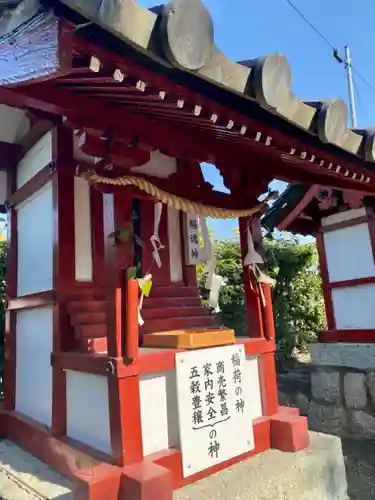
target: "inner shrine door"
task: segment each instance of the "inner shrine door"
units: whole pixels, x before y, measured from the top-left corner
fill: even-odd
[[[132,204],[133,244],[133,264],[137,269],[137,277],[142,277],[150,273],[154,286],[166,286],[171,284],[184,286],[189,284],[188,271],[184,265],[184,250],[181,212],[165,205],[159,205],[161,213],[159,222],[157,216],[156,201],[152,199],[138,198],[133,198]],[[153,256],[155,248],[156,244],[159,260]]]

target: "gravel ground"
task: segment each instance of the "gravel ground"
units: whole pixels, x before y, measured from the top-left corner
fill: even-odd
[[[346,467],[348,486],[348,494],[350,500],[375,500],[375,441],[351,439],[343,439],[342,444]]]

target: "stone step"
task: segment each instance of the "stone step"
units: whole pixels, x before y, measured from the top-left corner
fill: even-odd
[[[84,312],[80,313],[71,314],[70,319],[71,325],[74,327],[78,326],[93,325],[98,325],[106,323],[106,312]]]
[[[165,298],[184,297],[182,298],[191,297],[198,297],[199,293],[197,287],[193,287],[176,285],[169,285],[167,286],[155,286],[151,288],[150,298]]]
[[[348,500],[346,473],[340,438],[328,435],[311,433],[311,442],[308,448],[297,453],[285,453],[275,450],[270,450],[264,453],[257,455],[223,470],[212,476],[208,477],[174,492],[173,500],[235,500],[336,500]]]
[[[106,301],[102,300],[79,300],[71,302],[67,305],[67,310],[69,314],[88,312],[92,313],[97,312],[102,312],[106,310]]]
[[[90,287],[88,288],[81,288],[77,287],[69,297],[71,302],[75,301],[86,300],[103,300],[104,298],[105,293],[103,289],[99,288]]]
[[[175,330],[186,329],[199,329],[204,328],[215,327],[216,325],[215,319],[211,316],[200,316],[196,317],[192,316],[193,317],[182,317],[160,318],[152,319],[147,321],[147,324],[145,323],[143,331],[144,333],[153,332],[159,332]]]
[[[271,450],[252,457],[174,492],[172,500],[257,500],[348,500],[344,459],[340,440],[333,436],[311,433],[311,444],[307,449],[294,454]],[[0,491],[4,500],[34,500],[38,498],[59,498],[69,500],[76,498],[73,492],[75,488],[74,480],[70,480],[59,474],[44,463],[12,443],[7,438],[0,443],[0,454],[5,468],[0,473]],[[83,454],[70,447],[64,443],[56,441],[65,454],[73,457],[83,470],[95,470],[96,462]],[[355,497],[361,500],[375,498],[371,492],[371,476],[367,478],[356,480],[361,491],[355,490]],[[349,477],[356,475],[360,477],[359,466],[354,472],[348,471]]]
[[[209,311],[202,306],[192,307],[186,307],[186,306],[182,308],[180,307],[174,307],[153,309],[147,308],[142,311],[142,316],[144,320],[160,318],[169,319],[167,318],[179,317],[183,311],[184,316],[189,317],[204,317],[209,316]]]
[[[88,324],[88,325],[75,326],[76,338],[79,339],[92,339],[106,337],[107,333],[107,329],[106,324],[91,324],[93,325]]]
[[[192,307],[201,305],[201,301],[199,297],[150,297],[144,299],[143,306],[143,310],[151,309],[155,309],[161,307]]]

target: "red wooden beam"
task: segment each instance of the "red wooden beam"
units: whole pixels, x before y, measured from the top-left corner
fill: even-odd
[[[314,198],[317,193],[319,189],[319,186],[313,184],[310,188],[300,201],[285,217],[277,226],[277,229],[282,230],[287,230],[289,227]]]
[[[324,343],[338,343],[342,342],[347,343],[375,343],[375,330],[357,329],[340,330],[330,329],[319,333],[319,342]]]
[[[323,144],[321,147],[308,146],[301,140],[290,134],[266,124],[256,121],[250,117],[228,108],[222,104],[199,94],[191,89],[179,87],[172,82],[164,75],[156,74],[150,69],[131,60],[125,60],[118,55],[94,44],[82,38],[74,38],[73,45],[78,53],[89,55],[95,54],[101,60],[108,64],[119,68],[125,74],[140,78],[144,80],[150,85],[173,94],[177,92],[189,101],[211,110],[216,114],[244,125],[250,130],[260,132],[263,136],[272,138],[272,143],[281,148],[292,148],[302,152],[306,151],[317,158],[325,159],[326,161],[340,164],[343,168],[347,168],[351,171],[361,173],[362,167],[360,164],[363,160],[354,156],[352,161],[344,159],[341,155],[336,157],[335,155],[326,151]],[[373,175],[371,171],[366,169],[367,175]]]

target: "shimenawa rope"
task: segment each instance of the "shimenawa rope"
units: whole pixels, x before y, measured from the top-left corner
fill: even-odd
[[[159,188],[147,180],[143,178],[132,176],[124,176],[116,178],[110,178],[98,175],[95,171],[90,171],[83,175],[93,184],[98,183],[117,186],[133,186],[137,188],[161,202],[171,207],[184,212],[217,219],[227,219],[243,217],[249,217],[262,210],[265,206],[270,197],[265,200],[256,206],[248,209],[233,210],[206,205],[183,198],[167,192]]]

